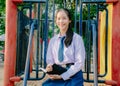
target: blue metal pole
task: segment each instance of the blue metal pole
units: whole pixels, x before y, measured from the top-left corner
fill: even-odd
[[[105,3],[107,1],[105,0],[82,0],[83,3]]]
[[[46,66],[46,56],[48,43],[48,0],[46,0],[46,7],[45,18],[45,22],[46,26],[45,24],[44,35],[44,69]]]
[[[55,0],[53,0],[53,17],[52,22],[53,32],[52,37],[54,34],[54,24],[55,12]]]
[[[98,86],[98,78],[97,75],[98,77],[97,67],[98,63],[97,65],[97,48],[96,47],[97,43],[96,45],[97,36],[96,31],[96,27],[95,23],[92,24],[92,28],[93,36],[92,34],[93,39],[92,37],[93,43],[93,59],[94,73],[94,86]]]
[[[76,28],[77,16],[77,10],[78,0],[76,0],[75,11],[75,15],[74,28],[74,32],[76,32],[77,26]]]
[[[37,44],[36,57],[36,78],[38,78],[38,71],[39,73],[38,69],[39,71],[39,65],[38,67],[39,63],[38,65],[39,61],[39,54],[40,44],[39,46],[40,42],[40,24],[39,26],[40,22],[40,3],[38,3],[38,14],[37,15],[38,21],[37,34]]]
[[[27,54],[26,60],[25,71],[25,78],[24,76],[23,86],[27,86],[27,81],[29,72],[30,62],[30,52],[32,44],[32,39],[33,35],[36,22],[35,19],[31,25],[30,33],[28,45]]]
[[[80,26],[79,29],[79,33],[82,37],[82,4],[81,0],[80,1],[80,17],[79,22]]]

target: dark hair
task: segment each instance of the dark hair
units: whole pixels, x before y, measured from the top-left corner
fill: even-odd
[[[64,42],[67,48],[70,44],[71,45],[72,40],[73,36],[72,23],[71,17],[72,19],[71,14],[69,10],[65,8],[60,8],[62,9],[58,9],[56,13],[56,16],[59,11],[64,11],[67,15],[69,19],[70,21],[71,19],[71,23],[69,25],[68,29],[66,33],[66,38]]]

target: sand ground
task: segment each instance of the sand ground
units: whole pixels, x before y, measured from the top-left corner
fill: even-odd
[[[4,81],[3,77],[4,78],[3,74],[4,76],[4,63],[0,58],[0,86],[3,86],[3,79]],[[47,76],[42,80],[38,81],[30,81],[26,82],[29,84],[26,86],[41,86],[41,83],[45,80]],[[16,83],[15,82],[15,86],[23,86],[23,81],[21,81]],[[94,86],[93,83],[86,83],[85,81],[84,86]],[[108,86],[108,85],[102,84],[97,85],[100,86]],[[111,85],[109,85],[109,86],[110,86]]]

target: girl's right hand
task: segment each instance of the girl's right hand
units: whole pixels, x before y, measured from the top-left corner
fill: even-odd
[[[53,70],[52,65],[48,64],[46,68],[47,72],[49,72]]]

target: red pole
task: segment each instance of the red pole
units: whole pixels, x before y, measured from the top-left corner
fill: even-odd
[[[6,34],[5,38],[6,36],[5,41],[5,55],[4,70],[4,86],[14,86],[14,82],[12,81],[10,81],[10,77],[11,77],[15,76],[15,72],[16,58],[16,35],[17,19],[17,6],[11,1],[13,0],[6,0],[6,25],[5,36]]]
[[[120,64],[120,0],[117,2],[119,3],[113,4],[113,18],[112,29],[113,27],[112,32],[112,79],[118,82],[118,85],[116,86],[120,86],[120,72],[119,68]]]
[[[118,2],[118,0],[106,0],[107,3],[113,3]]]
[[[22,0],[12,0],[13,2],[18,3],[22,3],[24,1]]]

